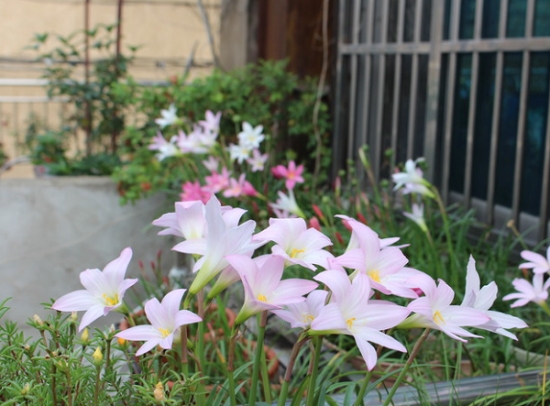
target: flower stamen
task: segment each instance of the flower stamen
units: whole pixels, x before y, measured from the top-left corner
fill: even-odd
[[[379,270],[371,270],[373,271],[368,271],[367,274],[373,281],[379,283],[381,279],[380,278],[380,274]]]
[[[290,254],[291,259],[292,258],[296,258],[298,254],[305,252],[305,249],[301,249],[293,248]]]
[[[113,296],[107,296],[107,294],[102,294],[102,297],[105,302],[106,305],[109,306],[114,306],[118,304],[119,302],[119,298],[118,294],[116,294]]]
[[[441,314],[439,310],[437,310],[433,315],[433,320],[436,324],[440,325],[445,324],[445,320]]]

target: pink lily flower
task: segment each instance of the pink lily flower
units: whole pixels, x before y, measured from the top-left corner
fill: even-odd
[[[273,310],[282,309],[283,306],[304,301],[305,297],[303,296],[314,290],[319,284],[312,281],[294,278],[281,280],[284,268],[284,258],[277,256],[269,256],[262,261],[261,266],[251,258],[245,255],[230,255],[225,258],[229,263],[239,274],[243,283],[245,294],[244,304],[238,314],[235,323],[240,324],[255,314],[268,310]]]
[[[410,159],[405,162],[405,172],[401,172],[392,174],[392,180],[396,183],[394,190],[404,187],[404,194],[413,193],[417,193],[432,198],[436,197],[428,188],[431,184],[423,178],[423,174],[422,169],[415,167],[419,160],[414,161]]]
[[[512,328],[524,328],[528,325],[519,318],[499,312],[489,310],[496,299],[498,292],[498,287],[494,281],[480,288],[480,278],[475,266],[475,261],[471,255],[467,267],[466,286],[465,295],[461,306],[468,306],[483,311],[486,315],[490,317],[490,321],[482,325],[476,327],[482,329],[489,331],[517,340],[516,336],[505,329]]]
[[[159,151],[156,154],[156,158],[161,161],[169,157],[175,156],[179,154],[179,151],[176,145],[177,140],[176,136],[171,138],[170,142],[167,141],[160,132],[152,138],[152,142],[148,147],[149,150]]]
[[[510,307],[521,307],[526,305],[527,303],[532,302],[542,306],[546,305],[546,301],[548,298],[548,290],[550,287],[550,278],[544,282],[544,273],[538,273],[533,275],[533,284],[529,283],[526,279],[518,278],[514,279],[512,283],[517,292],[509,294],[503,297],[503,300],[509,300],[518,299]]]
[[[268,227],[252,238],[257,241],[272,241],[277,244],[271,248],[273,255],[277,255],[283,257],[287,264],[297,264],[313,271],[317,270],[315,265],[321,266],[326,269],[328,266],[328,259],[334,256],[330,253],[322,248],[332,245],[331,240],[319,231],[312,228],[307,228],[305,220],[301,218],[283,219],[276,219],[270,218]]]
[[[131,248],[125,248],[121,253],[119,257],[107,264],[103,270],[103,272],[98,269],[88,269],[80,273],[80,281],[86,290],[78,290],[67,294],[56,300],[52,306],[52,309],[64,312],[71,312],[86,311],[82,319],[78,330],[81,331],[91,323],[100,317],[108,314],[111,310],[115,310],[123,306],[123,298],[125,291],[135,284],[139,279],[123,279],[132,256],[132,252]]]
[[[191,201],[187,202],[175,202],[175,212],[167,213],[152,222],[153,225],[166,228],[158,233],[160,235],[174,235],[178,237],[182,237],[187,240],[199,240],[204,239],[207,233],[207,227],[205,215],[205,204],[201,201]],[[227,227],[236,227],[242,216],[246,211],[240,208],[234,208],[227,206],[221,208],[223,220]]]
[[[301,175],[304,169],[304,165],[296,166],[295,161],[290,161],[287,169],[285,166],[281,165],[276,166],[271,169],[273,175],[277,178],[286,178],[285,185],[288,190],[292,190],[296,183],[302,183],[305,181]]]
[[[238,197],[242,195],[251,196],[257,196],[258,192],[255,189],[250,182],[246,181],[244,173],[240,175],[238,180],[231,178],[229,180],[229,186],[224,190],[223,195],[225,197]]]
[[[199,123],[204,130],[213,133],[217,135],[219,131],[221,116],[222,112],[220,111],[215,114],[212,111],[208,110],[205,113],[205,120],[199,121]]]
[[[184,241],[176,245],[173,250],[185,253],[201,255],[202,256],[195,264],[193,272],[197,273],[194,281],[189,289],[190,293],[195,294],[224,269],[229,265],[225,257],[232,254],[242,254],[251,255],[255,249],[265,243],[252,241],[252,236],[256,223],[251,220],[237,226],[233,224],[229,225],[224,221],[222,208],[220,203],[217,198],[213,195],[206,205],[205,214],[207,229],[206,238],[196,241]]]
[[[353,231],[351,239],[346,252],[334,260],[332,264],[352,269],[355,271],[350,275],[353,279],[359,272],[367,275],[370,279],[370,286],[384,294],[393,294],[409,298],[414,298],[418,297],[416,293],[404,284],[405,278],[399,276],[399,272],[403,270],[408,260],[399,248],[395,247],[388,247],[382,249],[378,235],[369,227],[357,221],[353,220],[348,223]]]
[[[261,154],[261,153],[258,149],[254,149],[252,152],[252,157],[248,158],[247,162],[251,167],[252,172],[263,171],[265,166],[265,162],[266,162],[268,158],[268,154]]]
[[[209,156],[207,160],[203,160],[202,163],[207,170],[212,173],[217,172],[219,164],[219,160],[213,156]]]
[[[188,201],[195,201],[199,200],[205,203],[209,200],[212,193],[200,185],[199,181],[192,182],[188,181],[181,186],[183,191],[180,195],[181,200],[185,202]]]
[[[221,173],[218,173],[215,171],[212,172],[211,176],[206,176],[205,179],[206,185],[213,194],[217,193],[224,190],[228,188],[230,184],[230,173],[226,167],[223,167]]]
[[[139,356],[158,346],[165,349],[171,349],[174,335],[181,326],[203,321],[199,316],[187,310],[179,310],[182,298],[186,289],[178,289],[170,292],[159,302],[157,298],[153,298],[145,303],[145,313],[151,325],[139,325],[120,332],[115,335],[116,337],[131,341],[146,341],[137,351],[135,355]]]
[[[375,367],[377,360],[377,354],[371,342],[397,351],[406,352],[406,348],[392,337],[386,335],[381,331],[392,328],[402,322],[411,313],[408,309],[390,302],[380,301],[368,301],[372,293],[368,278],[362,274],[358,274],[352,282],[345,273],[335,270],[330,270],[321,273],[314,278],[329,287],[332,293],[331,298],[331,303],[323,307],[318,315],[311,323],[310,335],[327,334],[345,334],[353,336],[369,370]]]
[[[311,324],[319,315],[324,307],[328,295],[328,291],[320,290],[315,290],[310,292],[305,301],[299,303],[289,304],[285,306],[283,310],[272,310],[271,312],[290,324],[292,328],[300,328],[305,329],[309,328]]]
[[[463,337],[481,337],[467,331],[462,327],[477,327],[490,322],[491,318],[483,311],[479,310],[463,305],[451,305],[454,297],[454,292],[442,279],[437,286],[434,280],[427,275],[423,278],[421,288],[425,295],[409,303],[408,308],[415,313],[402,323],[399,328],[411,328],[420,327],[436,329],[441,331],[452,338],[466,343],[466,341]]]
[[[518,266],[521,268],[533,269],[534,274],[542,273],[546,273],[550,272],[550,245],[547,250],[546,258],[539,254],[531,251],[525,250],[520,253],[521,257],[529,262],[524,263]]]

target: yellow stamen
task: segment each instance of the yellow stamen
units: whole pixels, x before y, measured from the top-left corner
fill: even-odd
[[[304,324],[312,324],[310,323],[314,320],[314,316],[310,314],[305,314],[302,316]]]
[[[346,320],[346,324],[348,328],[348,330],[351,330],[353,326],[353,324],[356,319],[357,318],[353,317],[351,318],[350,318]]]
[[[443,317],[439,311],[438,309],[433,315],[433,320],[436,324],[440,325],[445,323],[445,321]]]
[[[265,295],[261,294],[260,293],[257,297],[257,301],[258,300],[262,302],[267,302],[267,297]]]
[[[379,283],[381,279],[380,278],[380,272],[377,270],[371,270],[373,271],[368,271],[367,274],[372,280]]]
[[[108,296],[105,294],[103,294],[102,297],[104,300],[107,306],[113,306],[119,303],[119,299],[118,294],[116,294],[113,296]]]
[[[293,248],[290,254],[291,259],[292,258],[296,258],[299,253],[301,253],[305,252],[305,249],[301,249]]]
[[[162,328],[158,328],[158,329],[160,332],[163,338],[167,337],[170,333],[169,330]]]

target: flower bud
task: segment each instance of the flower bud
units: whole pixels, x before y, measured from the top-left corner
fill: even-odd
[[[39,317],[36,313],[33,317],[34,322],[41,327],[44,323],[40,317]]]
[[[92,356],[93,358],[94,365],[98,366],[101,365],[101,364],[103,360],[103,355],[100,347],[97,347]]]
[[[120,337],[117,337],[117,341],[120,346],[122,346],[126,345],[127,341],[124,339]]]
[[[81,336],[81,341],[85,344],[87,344],[89,341],[89,332],[88,328],[86,328],[82,331]]]
[[[30,391],[30,384],[28,383],[26,383],[22,389],[20,393],[22,396],[26,396]]]
[[[73,311],[72,313],[71,311],[70,321],[72,322],[76,322],[78,318],[78,313]]]
[[[164,389],[162,382],[158,382],[155,386],[154,392],[153,393],[156,401],[160,402],[165,400],[165,396]]]

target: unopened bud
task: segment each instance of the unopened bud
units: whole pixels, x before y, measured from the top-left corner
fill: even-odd
[[[22,389],[20,393],[21,393],[22,396],[26,396],[30,391],[30,384],[28,383],[26,383]]]
[[[44,323],[40,317],[39,317],[36,313],[33,317],[34,322],[40,326],[42,326]]]
[[[78,313],[76,312],[72,312],[70,317],[70,321],[72,322],[76,322],[78,318]]]
[[[81,341],[85,344],[87,344],[89,341],[89,332],[88,328],[86,328],[82,331],[81,336]]]
[[[124,338],[118,337],[117,336],[117,341],[120,346],[124,346],[127,342]]]
[[[92,356],[93,358],[94,364],[97,366],[101,365],[101,364],[103,360],[103,355],[100,347],[97,347]]]
[[[164,389],[162,382],[158,382],[155,386],[154,393],[153,391],[154,395],[156,401],[160,402],[165,400],[165,396]]]

